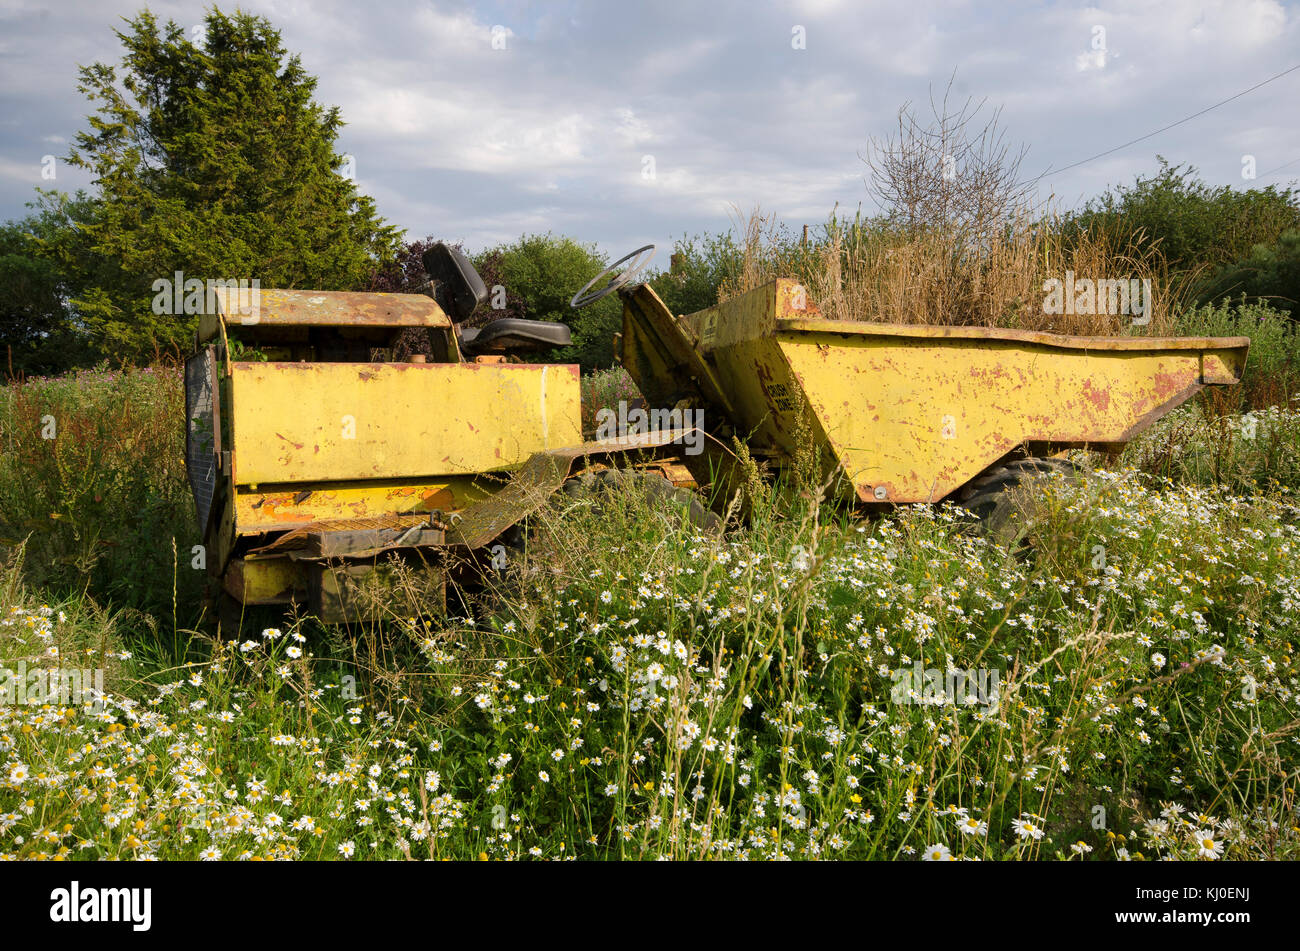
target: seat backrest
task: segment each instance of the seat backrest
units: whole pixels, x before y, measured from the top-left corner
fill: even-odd
[[[487,300],[488,294],[486,287],[467,256],[458,250],[440,242],[427,250],[422,257],[423,266],[430,279],[434,282],[434,297],[446,313],[456,322],[466,320],[477,306]]]

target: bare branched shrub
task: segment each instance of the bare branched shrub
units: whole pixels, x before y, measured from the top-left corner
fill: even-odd
[[[871,138],[864,160],[870,172],[869,188],[887,220],[902,229],[908,237],[938,233],[952,238],[954,251],[977,250],[1027,209],[1032,186],[1020,180],[1019,169],[1027,148],[1013,153],[998,125],[1000,110],[996,110],[979,126],[985,101],[968,100],[954,112],[949,105],[952,83],[951,79],[939,104],[931,94],[932,121],[922,121],[908,102],[898,110],[896,135]]]
[[[1020,181],[1019,168],[1026,151],[1012,151],[997,125],[997,111],[981,123],[982,101],[950,110],[947,91],[941,103],[931,102],[933,121],[924,123],[907,104],[899,111],[897,135],[872,141],[866,161],[871,171],[871,189],[881,205],[882,215],[844,220],[833,214],[814,242],[797,241],[773,217],[756,208],[745,217],[737,209],[732,222],[741,239],[737,265],[718,290],[721,302],[782,276],[799,280],[828,319],[1036,330],[1076,335],[1165,334],[1173,332],[1173,315],[1186,304],[1188,282],[1175,282],[1160,250],[1140,234],[1120,233],[1099,223],[1066,236],[1056,215],[1031,203],[1031,183]],[[1144,288],[1141,316],[1094,300],[1093,306],[1048,307],[1050,281],[1072,288],[1076,282],[1119,282]]]

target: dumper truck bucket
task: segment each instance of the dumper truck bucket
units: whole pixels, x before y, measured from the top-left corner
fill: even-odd
[[[675,318],[647,285],[625,292],[622,362],[652,405],[678,405],[684,400],[704,413],[703,427],[716,435],[748,438],[752,450],[781,464],[795,456],[797,432],[808,433],[841,476],[842,494],[863,502],[913,503],[943,500],[1018,447],[1037,449],[1099,448],[1114,450],[1206,386],[1238,383],[1250,344],[1248,338],[1083,337],[994,328],[884,324],[823,319],[797,282],[778,280],[708,310]]]

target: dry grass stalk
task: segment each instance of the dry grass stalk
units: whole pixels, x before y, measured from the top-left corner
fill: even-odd
[[[1101,228],[1085,231],[1067,243],[1052,217],[1016,213],[975,248],[967,247],[955,231],[930,228],[909,233],[877,222],[844,224],[832,219],[821,238],[806,249],[785,238],[772,217],[756,209],[737,225],[742,238],[738,267],[718,288],[721,302],[782,276],[803,282],[826,318],[888,323],[996,327],[1082,335],[1171,334],[1176,313],[1184,306],[1188,282],[1172,282],[1167,264],[1157,248],[1147,242],[1123,243]],[[1075,301],[1083,306],[1053,311],[1049,282],[1059,280],[1062,299],[1067,288],[1093,281],[1094,293],[1091,307],[1084,291],[1076,290]],[[1101,281],[1122,281],[1136,291],[1123,313],[1123,295],[1095,291]]]

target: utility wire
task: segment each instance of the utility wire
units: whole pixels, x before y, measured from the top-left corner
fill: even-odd
[[[1300,69],[1300,63],[1247,89],[1191,115],[1149,133],[1107,150],[1056,170],[1049,169],[1030,182],[1030,185],[1053,173],[1057,174],[1083,165],[1155,136],[1207,113],[1239,98],[1263,86]]]
[[[1300,157],[1293,160],[1259,175],[1257,179],[1261,180],[1295,164],[1300,163]]]

